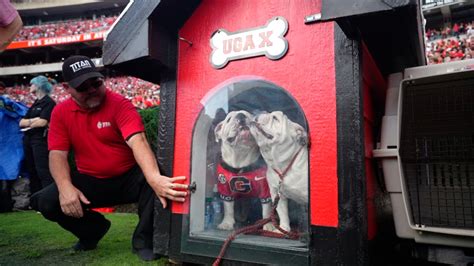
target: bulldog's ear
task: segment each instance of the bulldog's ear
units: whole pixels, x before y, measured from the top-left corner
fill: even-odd
[[[298,143],[302,146],[306,146],[308,143],[308,137],[306,132],[299,124],[296,128],[296,139]]]
[[[220,142],[218,141],[223,138],[221,136],[222,126],[224,125],[222,125],[224,121],[221,122],[216,126],[214,130],[216,141],[216,142]]]

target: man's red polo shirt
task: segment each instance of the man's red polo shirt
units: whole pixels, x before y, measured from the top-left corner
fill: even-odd
[[[52,113],[48,138],[48,146],[49,150],[73,151],[78,169],[81,173],[100,178],[107,178],[120,175],[124,173],[136,164],[131,148],[126,144],[125,140],[133,134],[144,131],[144,126],[140,116],[131,102],[119,94],[106,90],[105,99],[99,109],[91,112],[85,110],[78,106],[76,102],[71,98],[57,105]]]

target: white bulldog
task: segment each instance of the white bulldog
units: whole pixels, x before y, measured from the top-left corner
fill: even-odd
[[[265,164],[262,160],[259,150],[254,138],[250,132],[249,124],[252,120],[252,115],[246,111],[241,110],[228,113],[225,119],[217,125],[214,131],[217,143],[221,139],[221,154],[222,160],[217,169],[218,178],[217,183],[219,193],[224,202],[224,217],[218,228],[224,230],[233,230],[235,222],[234,213],[234,199],[242,197],[260,198],[262,205],[262,217],[265,218],[269,217],[271,210],[271,196],[266,177],[267,170]],[[273,226],[270,223],[264,226],[265,230],[272,230]]]
[[[255,139],[260,149],[260,151],[267,165],[267,177],[273,201],[278,193],[280,193],[280,199],[277,207],[277,211],[280,219],[280,227],[286,231],[290,231],[290,224],[288,212],[288,199],[292,199],[299,204],[306,204],[308,200],[308,151],[307,147],[308,139],[307,134],[303,127],[292,121],[284,114],[280,111],[275,111],[271,113],[261,114],[255,117],[254,121],[251,125],[251,132]]]

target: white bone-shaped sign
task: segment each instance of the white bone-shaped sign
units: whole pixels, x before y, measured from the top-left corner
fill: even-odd
[[[268,58],[274,60],[279,59],[285,55],[288,49],[288,41],[284,37],[288,29],[288,22],[282,17],[274,17],[268,21],[265,26],[230,33],[223,29],[218,30],[211,36],[210,44],[213,50],[210,57],[210,62],[215,69],[223,68],[229,61],[246,58],[264,55]]]

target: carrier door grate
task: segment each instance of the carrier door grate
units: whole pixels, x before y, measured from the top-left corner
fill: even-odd
[[[418,225],[453,228],[474,229],[473,215],[474,211],[474,78],[446,82],[428,83],[418,85],[412,84],[403,88],[400,151],[403,171],[414,223]]]

